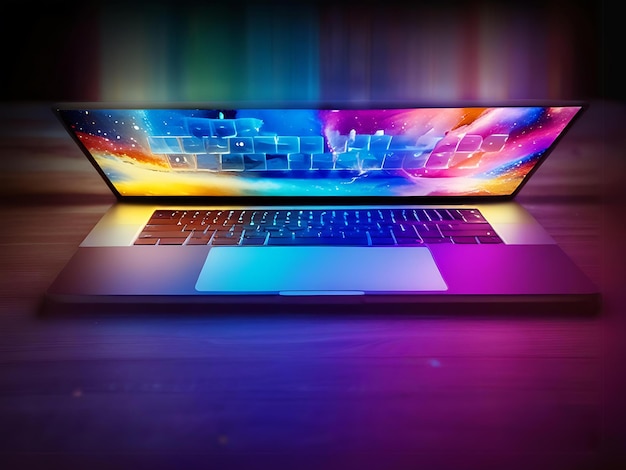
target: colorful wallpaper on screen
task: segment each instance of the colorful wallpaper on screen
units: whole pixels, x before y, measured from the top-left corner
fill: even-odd
[[[294,109],[241,109],[235,110],[171,109],[64,110],[62,116],[121,195],[130,196],[213,196],[447,196],[507,195],[512,193],[580,109],[580,107],[552,107],[446,108],[336,110]]]

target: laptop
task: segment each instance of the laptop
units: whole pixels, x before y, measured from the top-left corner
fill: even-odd
[[[54,107],[54,113],[118,199],[83,241],[48,290],[45,297],[57,303],[296,304],[460,304],[597,303],[598,290],[531,215],[514,199],[586,107],[586,103],[513,103],[492,105],[366,106],[247,106],[228,104],[124,106],[101,103],[66,103]]]

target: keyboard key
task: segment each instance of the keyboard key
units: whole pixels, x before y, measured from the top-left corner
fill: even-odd
[[[489,224],[483,223],[467,223],[465,224],[447,224],[439,227],[443,236],[469,236],[473,237],[478,236],[492,236],[496,234]]]
[[[448,237],[422,237],[423,240],[425,244],[443,244],[452,243],[452,240]]]
[[[414,238],[405,238],[395,239],[397,240],[397,244],[403,246],[409,246],[422,245],[425,243],[424,242],[421,238],[417,237],[412,237]]]
[[[157,244],[159,239],[157,238],[145,238],[141,239],[137,239],[134,244],[137,245],[155,245]]]
[[[170,238],[160,238],[158,244],[161,245],[181,245],[186,241],[187,237],[172,237]]]
[[[478,236],[477,238],[480,243],[488,244],[501,243],[502,243],[502,240],[496,235],[492,236]]]
[[[239,245],[240,239],[239,237],[223,238],[214,237],[211,242],[212,245],[219,246],[224,246]]]
[[[476,239],[476,237],[470,236],[452,236],[451,238],[454,243],[459,244],[476,244],[478,243]]]
[[[190,238],[189,238],[186,244],[189,245],[206,245],[210,242],[210,237],[192,237]]]
[[[250,246],[260,246],[265,244],[266,238],[255,237],[247,238],[245,237],[241,239],[241,245]]]

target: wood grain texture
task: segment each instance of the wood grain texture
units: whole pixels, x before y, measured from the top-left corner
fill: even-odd
[[[602,102],[589,112],[524,189],[519,198],[589,276],[603,288],[604,307],[597,316],[510,314],[505,311],[441,316],[422,311],[400,315],[382,306],[380,312],[346,313],[337,308],[287,312],[248,310],[190,316],[174,307],[157,315],[128,315],[113,311],[62,317],[37,315],[43,293],[86,234],[113,201],[106,187],[43,105],[1,106],[0,156],[6,167],[0,175],[0,461],[1,468],[315,468],[618,469],[624,462],[624,358],[623,229],[616,218],[624,164],[617,123],[624,123],[624,107]]]

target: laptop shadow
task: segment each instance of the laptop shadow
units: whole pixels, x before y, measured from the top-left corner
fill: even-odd
[[[186,317],[229,317],[316,316],[321,318],[342,316],[397,317],[470,317],[567,318],[600,316],[602,309],[601,295],[593,296],[569,297],[521,298],[455,299],[451,301],[401,302],[378,301],[374,302],[338,302],[334,299],[292,299],[282,302],[267,302],[248,300],[243,297],[222,302],[187,301],[162,299],[158,301],[133,300],[109,302],[97,301],[65,302],[43,297],[39,305],[38,316],[42,318],[69,317],[85,318],[130,316],[169,317],[175,318]]]

